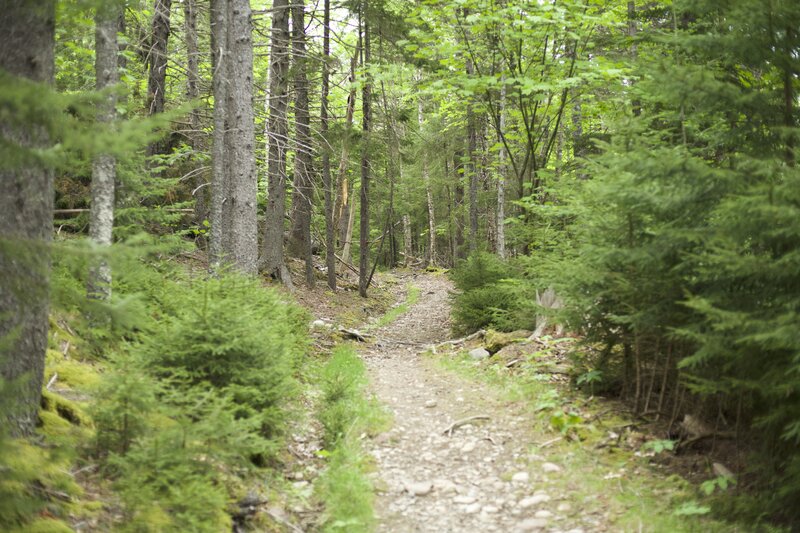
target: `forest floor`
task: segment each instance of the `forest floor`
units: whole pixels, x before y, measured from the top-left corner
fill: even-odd
[[[585,399],[569,411],[582,414],[566,432],[553,431],[551,415],[564,417],[559,408],[569,401],[556,390],[565,386],[540,377],[535,384],[520,389],[517,378],[486,379],[489,360],[475,361],[466,352],[470,347],[440,344],[451,338],[449,292],[453,288],[445,275],[434,273],[404,273],[396,279],[419,291],[419,299],[403,314],[384,326],[370,326],[371,340],[361,352],[368,368],[372,392],[394,417],[391,429],[367,442],[366,447],[374,459],[373,484],[377,493],[378,531],[393,532],[652,531],[737,531],[737,527],[712,521],[694,499],[696,490],[677,476],[669,476],[651,459],[655,453],[639,451],[646,437],[630,430],[637,425],[617,417],[604,423],[585,409],[593,398]],[[569,429],[585,429],[596,438],[573,438],[579,433]],[[450,346],[450,353],[441,353],[445,346]]]

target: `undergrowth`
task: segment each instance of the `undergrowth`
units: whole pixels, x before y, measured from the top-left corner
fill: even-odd
[[[38,437],[32,440],[14,439],[0,433],[0,531],[67,532],[79,521],[92,530],[180,532],[217,532],[231,529],[237,501],[250,492],[261,493],[271,490],[263,481],[277,462],[293,400],[308,341],[306,313],[257,281],[229,273],[209,280],[199,269],[200,277],[179,263],[160,259],[163,249],[136,244],[144,253],[124,244],[112,255],[114,272],[113,299],[107,303],[85,300],[85,273],[92,254],[78,241],[59,244],[63,252],[53,257],[53,299],[43,395]],[[13,384],[0,383],[0,399],[13,394]]]
[[[381,431],[388,422],[388,417],[375,402],[366,397],[366,368],[352,346],[340,345],[334,349],[328,362],[321,368],[319,379],[322,395],[318,411],[318,417],[324,428],[325,450],[321,453],[327,460],[327,467],[315,484],[317,497],[324,503],[325,509],[322,520],[322,531],[356,533],[373,531],[375,523],[373,508],[373,487],[367,476],[371,465],[361,445],[361,438]]]
[[[551,460],[564,466],[563,473],[551,481],[556,489],[568,494],[585,515],[604,514],[614,527],[626,531],[724,531],[741,530],[743,526],[720,521],[710,515],[712,499],[729,497],[721,490],[713,494],[693,485],[676,475],[667,476],[664,471],[656,471],[646,458],[668,450],[669,446],[661,446],[656,453],[652,446],[630,451],[622,448],[605,448],[602,444],[609,434],[629,424],[628,420],[607,414],[592,398],[581,398],[573,391],[549,382],[549,376],[536,373],[541,358],[546,358],[553,347],[553,343],[539,351],[532,349],[521,364],[522,371],[513,371],[500,364],[473,361],[465,352],[437,358],[436,362],[448,370],[468,378],[485,382],[502,392],[509,402],[522,402],[528,412],[539,442],[531,445],[530,456],[549,456]],[[760,524],[745,526],[767,531],[779,531]]]

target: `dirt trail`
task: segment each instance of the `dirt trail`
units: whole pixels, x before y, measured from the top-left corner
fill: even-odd
[[[376,463],[377,511],[380,531],[396,533],[425,532],[455,532],[590,531],[603,531],[605,526],[576,512],[575,503],[548,482],[558,477],[563,467],[556,460],[530,455],[529,450],[535,438],[518,406],[502,401],[496,392],[482,384],[466,380],[437,368],[434,363],[420,355],[426,345],[450,339],[449,306],[447,292],[451,287],[444,275],[420,274],[411,280],[421,291],[419,301],[406,314],[387,326],[376,331],[377,340],[364,355],[376,397],[394,413],[394,427],[373,440],[370,449]],[[489,415],[489,419],[459,426],[448,435],[443,432],[454,422],[476,415]]]

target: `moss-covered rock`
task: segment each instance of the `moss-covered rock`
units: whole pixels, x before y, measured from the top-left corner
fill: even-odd
[[[75,426],[92,427],[92,420],[78,403],[67,399],[60,395],[46,389],[42,392],[41,408],[43,412],[53,413]]]
[[[532,333],[531,331],[523,330],[519,330],[507,333],[489,329],[486,333],[484,343],[484,347],[493,355],[508,345],[521,342],[527,339]]]

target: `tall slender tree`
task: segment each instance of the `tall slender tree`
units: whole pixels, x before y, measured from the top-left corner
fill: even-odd
[[[27,380],[20,383],[18,392],[0,421],[14,435],[28,435],[35,429],[42,387],[48,326],[49,288],[49,244],[53,230],[53,172],[32,155],[49,144],[48,133],[43,125],[30,120],[31,109],[18,108],[5,115],[0,124],[0,138],[20,154],[20,164],[12,166],[9,160],[0,164],[0,295],[0,378],[10,381]],[[5,2],[0,24],[0,85],[20,90],[16,80],[23,79],[50,85],[54,76],[55,4],[54,0],[41,0],[37,2]],[[36,105],[40,103],[22,98],[19,105]],[[32,116],[47,116],[47,111]]]
[[[327,284],[331,290],[336,290],[336,267],[335,248],[336,244],[333,208],[333,184],[331,180],[330,161],[330,151],[327,136],[329,125],[329,116],[330,50],[330,0],[324,0],[323,25],[323,55],[321,96],[320,129],[322,141],[322,173],[324,193],[325,211]]]
[[[116,111],[116,98],[113,90],[119,79],[117,30],[122,5],[116,1],[111,1],[98,6],[95,17],[95,65],[96,87],[97,91],[109,91],[97,108],[97,120],[99,124],[108,127],[114,122]],[[116,161],[113,155],[101,154],[94,158],[92,169],[90,224],[90,238],[96,243],[104,247],[111,246],[114,215]],[[109,264],[103,257],[94,262],[90,270],[87,285],[88,297],[104,300],[109,300],[111,293],[111,270]]]
[[[506,160],[506,149],[501,140],[498,156],[497,200],[496,215],[496,228],[495,232],[496,238],[496,249],[497,255],[501,258],[505,258],[506,253],[505,248],[506,241],[505,236],[505,202],[506,180],[508,172]],[[505,78],[501,78],[501,83],[500,98],[498,106],[499,110],[498,124],[500,130],[505,131],[506,125],[506,95]]]
[[[228,86],[225,78],[226,66],[229,59],[227,51],[227,0],[211,0],[210,18],[213,77],[212,81],[214,101],[213,118],[214,125],[212,141],[212,180],[210,222],[209,263],[211,270],[216,270],[222,265],[229,250],[225,229],[225,213],[229,206],[226,197],[228,187],[227,180],[228,176],[226,160],[227,156],[225,139],[227,127],[226,122],[226,109]]]
[[[151,40],[147,56],[148,60],[148,115],[164,113],[166,99],[166,74],[168,59],[168,43],[171,29],[170,25],[172,0],[154,0],[151,30]],[[165,153],[168,144],[165,140],[153,142],[148,148],[148,155]]]
[[[226,105],[228,131],[226,136],[227,170],[230,174],[228,198],[230,202],[231,222],[229,240],[231,244],[231,260],[237,269],[248,274],[256,274],[258,263],[257,188],[257,178],[255,162],[255,124],[253,102],[253,53],[251,11],[249,0],[228,0],[227,46],[230,56],[226,69],[229,86]]]
[[[315,283],[313,266],[311,234],[312,198],[313,153],[310,126],[309,101],[307,67],[305,23],[304,13],[305,9],[304,0],[296,0],[291,8],[292,26],[292,49],[294,80],[295,150],[292,203],[293,211],[293,219],[289,242],[289,251],[294,255],[304,259],[306,283],[311,287]]]
[[[268,196],[266,210],[261,269],[270,275],[282,280],[287,285],[291,284],[290,276],[284,262],[284,231],[286,172],[286,161],[288,142],[288,123],[287,116],[288,102],[289,44],[290,40],[289,27],[289,0],[275,0],[273,4],[270,41],[270,51],[269,90],[267,99],[268,117],[265,135],[268,145]]]
[[[370,42],[369,21],[367,15],[367,4],[365,0],[361,5],[360,20],[364,35],[359,37],[363,40],[362,50],[363,54],[362,67],[364,71],[364,81],[362,91],[362,133],[360,202],[359,294],[363,297],[367,297],[368,280],[369,274],[368,270],[369,250],[369,189],[371,166],[369,151],[371,120],[371,78],[368,70],[370,66]]]
[[[422,175],[425,188],[427,212],[428,218],[428,244],[425,256],[426,263],[430,265],[436,265],[436,236],[435,209],[429,169],[427,147],[427,140],[423,137],[421,140],[422,152],[421,156],[422,162]],[[420,136],[424,135],[424,107],[421,95],[417,96],[417,116]],[[416,76],[418,83],[422,78],[421,72],[418,71]],[[410,226],[408,232],[410,235]]]
[[[196,103],[200,96],[200,55],[198,43],[198,32],[197,23],[198,9],[197,0],[184,0],[184,38],[186,45],[186,96],[188,100]],[[207,177],[205,172],[198,172],[194,179],[193,195],[195,200],[194,207],[195,224],[201,225],[209,216],[209,196],[205,181]],[[195,153],[200,153],[204,146],[201,116],[201,109],[196,105],[189,113],[189,130],[187,134],[188,144]]]

